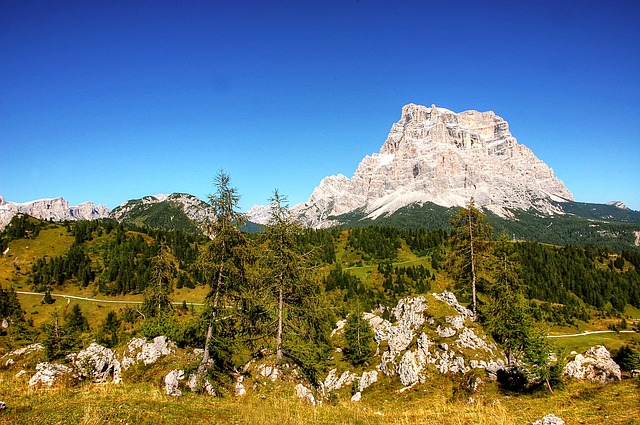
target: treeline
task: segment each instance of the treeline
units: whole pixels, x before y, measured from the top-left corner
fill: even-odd
[[[615,256],[605,248],[574,246],[554,247],[533,242],[514,243],[520,264],[520,277],[525,284],[527,297],[564,305],[575,316],[581,316],[580,300],[589,305],[604,311],[623,311],[626,303],[640,308],[640,275],[633,262],[638,260],[637,254],[630,252]],[[625,266],[625,256],[629,259],[632,267]]]
[[[421,228],[417,229],[400,229],[392,227],[388,227],[370,226],[371,227],[357,227],[349,229],[347,245],[355,250],[359,250],[364,253],[363,259],[366,261],[373,260],[394,260],[396,259],[403,240],[415,255],[423,256],[445,243],[448,237],[448,233],[444,229],[429,230]]]

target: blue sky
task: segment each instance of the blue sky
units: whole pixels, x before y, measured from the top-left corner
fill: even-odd
[[[7,200],[22,202],[38,198],[61,196],[75,204],[88,200],[113,208],[123,201],[157,193],[188,192],[203,199],[213,191],[213,176],[224,168],[242,196],[241,208],[266,203],[275,187],[288,197],[291,205],[304,201],[324,176],[341,173],[351,177],[362,157],[378,151],[405,103],[434,104],[459,112],[467,109],[492,110],[509,122],[512,134],[552,168],[579,201],[600,203],[618,199],[640,211],[640,7],[636,1],[459,1],[455,2],[347,0],[337,1],[34,1],[4,0],[0,2],[0,194]]]

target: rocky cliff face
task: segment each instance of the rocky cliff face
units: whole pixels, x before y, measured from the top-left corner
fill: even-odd
[[[62,221],[67,220],[90,220],[108,217],[111,210],[101,205],[96,205],[92,202],[85,202],[75,206],[70,206],[67,200],[60,197],[47,199],[43,199],[22,203],[7,202],[0,196],[0,231],[4,228],[16,214],[23,213],[44,220]]]
[[[549,201],[571,201],[574,197],[547,165],[536,157],[526,146],[519,144],[509,131],[508,123],[493,112],[466,111],[458,114],[443,108],[410,104],[403,107],[401,119],[394,124],[379,153],[364,157],[351,180],[342,175],[325,178],[306,202],[294,207],[294,212],[305,224],[315,227],[328,226],[327,217],[340,215],[356,210],[364,211],[371,219],[411,204],[429,202],[448,207],[466,205],[472,196],[479,207],[488,209],[504,216],[509,214],[508,209],[528,210],[532,208],[547,213],[560,211]]]

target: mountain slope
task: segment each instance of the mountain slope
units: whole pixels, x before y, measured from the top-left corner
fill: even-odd
[[[181,193],[174,193],[169,195],[162,194],[144,197],[140,199],[126,201],[112,211],[110,217],[121,223],[134,226],[155,228],[165,230],[181,230],[199,234],[205,221],[214,219],[214,213],[210,206],[193,195]]]

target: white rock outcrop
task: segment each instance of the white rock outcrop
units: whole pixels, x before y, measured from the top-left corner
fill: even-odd
[[[61,376],[70,376],[73,372],[73,368],[60,364],[43,362],[36,365],[36,372],[29,380],[29,386],[36,386],[39,384],[49,387],[53,385]]]
[[[113,383],[119,383],[122,381],[121,372],[121,364],[117,359],[115,353],[111,350],[96,343],[92,343],[85,349],[74,355],[69,356],[72,361],[75,370],[78,377],[82,379],[88,379],[94,382],[99,383],[105,382],[109,379],[112,379]]]
[[[179,388],[179,381],[185,379],[185,375],[184,370],[173,369],[165,377],[164,381],[165,383],[165,392],[167,396],[172,396],[177,397],[182,396],[182,392]]]
[[[541,419],[535,421],[530,425],[565,425],[565,421],[562,419],[552,414],[547,414]]]
[[[378,381],[378,372],[375,370],[371,370],[373,371],[363,372],[362,376],[359,378],[358,385],[359,392],[363,392],[362,391]]]
[[[459,313],[464,317],[469,318],[473,321],[473,316],[474,316],[472,311],[463,306],[458,303],[457,299],[453,293],[448,291],[444,291],[441,293],[433,293],[432,296],[438,300],[446,303],[452,307]]]
[[[296,385],[295,390],[295,395],[299,398],[305,400],[314,405],[316,404],[316,400],[311,390],[306,387],[301,383],[300,383]]]
[[[127,346],[127,353],[126,351],[123,357],[122,364],[123,369],[126,369],[132,365],[141,362],[146,365],[155,363],[160,357],[169,355],[173,353],[176,347],[166,336],[157,336],[151,342],[147,342],[145,338],[135,338],[130,341]]]
[[[375,218],[411,204],[429,202],[446,207],[464,206],[473,196],[478,207],[485,208],[504,216],[510,215],[504,208],[522,210],[535,209],[546,213],[562,211],[550,202],[573,200],[573,196],[548,166],[534,155],[526,146],[519,144],[510,132],[508,123],[493,112],[468,111],[456,113],[443,108],[409,104],[403,107],[400,120],[393,125],[380,151],[364,158],[351,179],[342,175],[325,177],[307,201],[294,207],[294,215],[304,224],[314,227],[325,227],[332,224],[327,217],[340,215],[356,210],[364,211],[369,218]]]
[[[332,391],[336,391],[347,386],[352,384],[356,380],[357,376],[356,374],[348,371],[344,371],[343,373],[338,376],[336,368],[331,369],[321,386],[323,394],[327,394]]]
[[[592,382],[607,383],[621,380],[621,371],[619,366],[611,358],[609,351],[604,346],[598,345],[586,351],[584,355],[578,353],[573,360],[567,363],[564,370],[564,374],[570,377],[581,380],[588,380]]]

